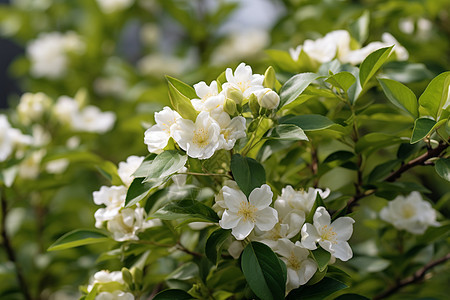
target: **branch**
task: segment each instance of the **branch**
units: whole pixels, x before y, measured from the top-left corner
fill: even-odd
[[[431,262],[426,265],[417,271],[411,276],[399,281],[393,286],[381,293],[375,296],[373,299],[376,300],[385,298],[393,294],[402,288],[408,285],[416,283],[424,279],[427,272],[433,268],[450,260],[450,252],[448,254],[441,258],[437,260]]]
[[[16,258],[15,253],[8,235],[6,231],[6,227],[7,205],[6,199],[4,196],[4,191],[3,188],[0,196],[1,200],[1,234],[3,241],[3,245],[7,253],[8,259],[13,263],[15,267],[17,280],[19,284],[21,290],[26,300],[31,300],[32,298],[26,282],[19,264]]]

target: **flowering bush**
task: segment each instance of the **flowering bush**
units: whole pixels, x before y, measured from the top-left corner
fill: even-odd
[[[33,299],[215,299],[407,299],[414,297],[445,299],[449,254],[448,187],[450,168],[450,73],[444,63],[435,68],[408,61],[419,56],[403,31],[420,36],[423,29],[408,29],[409,20],[399,19],[400,32],[388,33],[374,22],[373,27],[379,34],[367,42],[370,13],[361,11],[345,30],[326,30],[321,34],[289,39],[280,29],[298,21],[300,27],[314,14],[307,4],[294,18],[289,10],[274,29],[272,40],[285,39],[267,51],[264,61],[259,59],[260,49],[269,43],[267,35],[240,33],[244,38],[233,36],[219,38],[203,25],[220,23],[237,5],[225,2],[193,12],[196,6],[187,1],[81,1],[78,16],[99,21],[106,37],[99,48],[95,35],[69,18],[59,32],[49,24],[27,44],[25,72],[30,75],[27,86],[32,92],[23,94],[7,114],[0,114],[0,182],[2,210],[1,236],[8,262],[0,267],[0,289],[2,297]],[[196,46],[175,58],[153,48],[166,21],[165,12],[178,21]],[[120,56],[120,44],[114,42],[129,36],[118,30],[120,24],[132,32],[135,22],[146,20],[139,8],[156,18],[139,29],[142,42],[151,50],[130,62]],[[44,0],[33,2],[33,10],[41,12],[74,8],[75,4],[54,4]],[[319,9],[330,14],[343,13],[324,0]],[[16,5],[21,15],[31,7],[21,0]],[[287,9],[299,6],[298,1],[283,1]],[[244,55],[254,56],[255,61],[237,62]],[[173,47],[183,49],[183,37]],[[242,44],[247,40],[254,41],[254,47]]]

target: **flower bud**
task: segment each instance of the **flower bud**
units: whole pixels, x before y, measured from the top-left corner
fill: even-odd
[[[231,98],[226,98],[224,107],[224,111],[230,115],[231,116],[233,116],[236,112],[236,102],[230,99]]]
[[[257,97],[253,94],[251,94],[248,98],[249,106],[251,110],[254,117],[258,116],[259,115],[260,105],[259,105]]]
[[[271,66],[269,67],[268,67],[266,71],[265,70],[263,85],[266,88],[274,89],[276,84],[276,80],[275,71]]]
[[[228,87],[225,91],[225,94],[226,98],[233,100],[237,104],[241,104],[243,99],[243,95],[242,91],[236,88],[232,87]]]
[[[257,96],[258,102],[260,106],[269,109],[275,109],[279,106],[280,98],[278,94],[272,90],[268,88],[264,88],[266,89],[260,91]]]
[[[133,285],[133,277],[129,270],[127,268],[123,267],[121,271],[122,273],[122,277],[125,283],[131,288]]]

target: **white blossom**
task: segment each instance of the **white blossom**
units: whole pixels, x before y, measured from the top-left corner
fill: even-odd
[[[126,9],[132,5],[133,5],[134,1],[135,0],[96,0],[99,6],[103,13],[108,14],[112,13]]]
[[[296,213],[300,215],[307,215],[310,211],[314,204],[318,192],[322,199],[324,199],[331,193],[329,189],[324,190],[312,188],[311,187],[307,190],[295,191],[292,186],[289,185],[282,189],[282,194],[277,199],[274,204],[274,208],[278,211],[281,219],[283,219],[290,213]]]
[[[264,80],[264,76],[257,74],[253,74],[250,66],[241,63],[234,72],[228,67],[225,72],[227,82],[222,85],[224,90],[230,87],[240,90],[243,94],[244,98],[248,97],[253,93],[258,90],[263,89],[262,85]]]
[[[60,174],[64,172],[67,168],[68,167],[70,162],[68,159],[62,158],[60,159],[58,159],[47,162],[45,168],[48,173],[53,174]]]
[[[46,150],[45,149],[41,149],[41,150],[34,151],[30,154],[26,156],[24,160],[22,160],[19,166],[19,169],[18,173],[19,177],[26,179],[33,179],[37,178],[40,172],[40,166],[42,159],[45,155],[46,154]]]
[[[156,219],[150,220],[146,220],[147,217],[143,207],[138,207],[134,209],[132,208],[124,208],[110,220],[107,223],[107,229],[113,234],[113,238],[117,241],[138,240],[137,234],[144,229],[161,225],[160,220]]]
[[[43,93],[38,93],[34,94],[30,93],[26,93],[21,96],[19,104],[17,107],[17,111],[20,119],[24,125],[28,125],[33,122],[40,120],[49,109],[51,105],[51,100],[48,96]]]
[[[220,136],[219,138],[220,142],[219,149],[231,150],[235,144],[238,139],[246,137],[246,121],[244,117],[240,116],[235,117],[232,119],[226,113],[226,117],[218,121],[220,128]]]
[[[127,192],[127,188],[124,186],[113,186],[109,187],[105,186],[102,186],[99,191],[95,191],[93,194],[93,199],[95,204],[100,205],[104,204],[107,208],[101,208],[96,211],[94,217],[95,215],[96,222],[95,227],[100,228],[104,221],[108,221],[113,219],[118,214],[120,210],[124,205]]]
[[[329,214],[323,206],[317,208],[313,218],[313,224],[305,223],[301,230],[302,237],[301,242],[304,247],[310,250],[315,250],[317,247],[316,242],[325,250],[331,253],[335,257],[343,261],[349,260],[353,255],[352,250],[347,242],[350,238],[353,232],[353,224],[355,221],[349,217],[341,217],[332,222]]]
[[[117,290],[118,291],[110,292],[102,292],[98,294],[95,298],[95,300],[133,300],[135,299],[134,295],[128,292]]]
[[[222,109],[225,101],[225,96],[221,93],[218,92],[218,87],[216,81],[212,81],[209,86],[204,82],[202,81],[194,85],[194,88],[199,99],[191,99],[191,102],[194,108],[198,111],[207,111],[209,112],[213,110],[218,108]]]
[[[204,159],[209,159],[220,146],[220,142],[219,138],[221,129],[218,123],[212,118],[208,112],[202,112],[198,115],[195,123],[190,120],[182,119],[177,119],[176,126],[173,132],[173,138],[182,149],[186,151],[188,156],[195,158]]]
[[[246,238],[256,226],[260,231],[268,231],[272,229],[278,221],[278,216],[277,211],[269,206],[271,204],[273,194],[269,186],[264,184],[259,188],[254,189],[247,198],[243,192],[227,187],[223,187],[223,196],[226,208],[219,223],[222,228],[227,229],[232,229],[232,235],[238,240],[242,240]]]
[[[333,60],[336,55],[337,51],[337,45],[331,42],[325,38],[320,38],[316,40],[305,40],[303,44],[303,51],[312,59],[321,63],[329,62],[329,61]]]
[[[265,88],[255,92],[255,96],[257,97],[258,103],[261,107],[273,110],[277,108],[280,102],[280,98],[278,94],[276,92],[269,88]]]
[[[88,132],[99,133],[104,133],[112,129],[116,120],[116,116],[114,112],[106,111],[108,112],[102,112],[99,108],[95,106],[90,105],[83,108],[75,117],[72,125],[75,130]]]
[[[92,283],[86,288],[88,292],[92,291],[93,288],[95,284],[104,284],[112,282],[116,282],[123,285],[125,283],[123,279],[122,272],[118,271],[115,271],[111,272],[107,270],[101,270],[103,271],[96,272],[93,277]]]
[[[300,286],[305,284],[312,278],[315,273],[317,269],[317,263],[312,259],[308,257],[309,251],[303,247],[298,240],[295,244],[288,239],[281,239],[279,242],[279,246],[276,252],[281,256],[281,260],[286,264],[287,270],[287,280],[286,284],[287,292]]]
[[[407,231],[414,234],[423,234],[429,226],[439,226],[439,224],[436,220],[436,211],[431,206],[429,202],[423,200],[419,192],[413,192],[406,197],[402,196],[398,196],[393,200],[389,202],[387,206],[380,211],[380,218],[391,224],[398,229]]]
[[[142,157],[136,156],[131,156],[127,158],[126,162],[119,162],[118,167],[118,174],[125,186],[129,187],[134,179],[132,175],[138,168],[142,163],[145,157],[141,156]]]
[[[66,124],[72,127],[72,125],[77,117],[78,113],[79,113],[80,107],[79,103],[74,99],[70,97],[66,96],[60,96],[53,107],[53,113],[59,122]]]
[[[6,160],[11,154],[13,150],[14,146],[14,141],[12,136],[11,135],[11,126],[6,116],[4,115],[0,115],[0,162]]]
[[[68,52],[82,53],[84,50],[84,44],[79,37],[73,32],[68,32],[64,34],[57,32],[50,33],[42,33],[37,39],[32,41],[27,47],[27,54],[31,61],[31,74],[36,77],[46,77],[52,79],[61,78],[67,72],[69,60],[68,57]]]
[[[223,213],[227,207],[225,203],[223,195],[224,189],[222,188],[219,192],[219,193],[215,195],[215,203],[212,208],[216,211],[219,217],[222,217]],[[224,182],[224,186],[228,187],[237,191],[240,191],[239,187],[235,181],[231,180],[227,180]]]
[[[154,117],[156,124],[146,130],[144,140],[144,142],[148,147],[149,152],[154,153],[161,153],[166,146],[170,138],[173,137],[173,126],[181,117],[177,112],[168,107],[164,107],[162,111],[156,112]]]

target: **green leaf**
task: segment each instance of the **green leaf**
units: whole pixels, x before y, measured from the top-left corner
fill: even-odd
[[[269,88],[273,90],[276,90],[277,82],[275,71],[272,66],[269,66],[266,70],[264,76],[263,86],[266,88]]]
[[[247,245],[242,254],[241,259],[241,265],[243,273],[250,287],[257,297],[263,300],[284,299],[286,283],[279,279],[286,277],[280,264],[277,256],[267,245],[257,242],[252,242]]]
[[[144,178],[135,178],[128,189],[125,202],[125,207],[127,208],[132,206],[136,204],[143,199],[149,194],[152,189],[158,186],[164,182],[165,181],[159,179],[155,181],[149,182],[144,182]]]
[[[205,249],[205,253],[207,257],[213,264],[217,264],[218,258],[219,257],[220,257],[221,252],[220,248],[221,249],[224,243],[228,238],[230,235],[231,230],[226,230],[219,228],[211,234],[208,238],[206,242]]]
[[[441,114],[443,106],[445,105],[448,100],[448,87],[450,83],[450,71],[440,74],[431,81],[419,99],[420,111],[420,116],[430,115],[436,120],[438,120]]]
[[[142,177],[147,177],[150,172],[151,166],[155,157],[157,156],[156,154],[152,153],[153,154],[149,154],[143,161],[136,171],[132,174],[135,178]]]
[[[427,136],[432,130],[436,124],[436,121],[433,120],[425,117],[415,119],[414,126],[411,138],[410,143],[413,144],[418,142]]]
[[[386,162],[376,166],[371,172],[369,175],[368,180],[369,183],[375,182],[380,180],[384,178],[391,172],[401,163],[401,159],[393,159],[395,160],[390,160]]]
[[[317,263],[319,270],[319,272],[322,272],[327,266],[329,262],[331,257],[331,253],[321,248],[317,248],[319,249],[313,250],[311,252],[313,258]]]
[[[171,300],[175,299],[180,300],[187,300],[194,299],[191,295],[186,292],[186,291],[178,289],[168,289],[170,290],[165,290],[158,293],[153,299],[154,300]]]
[[[103,161],[96,164],[96,167],[100,173],[114,185],[122,185],[123,183],[121,179],[118,175],[117,166],[111,162],[109,161]]]
[[[326,273],[327,277],[329,277],[339,281],[349,286],[352,284],[353,280],[351,276],[350,275],[339,268],[333,265],[329,265]]]
[[[193,121],[194,123],[196,120],[196,116],[197,118],[198,113],[194,108],[189,98],[184,95],[169,81],[168,84],[169,96],[172,106],[184,119],[188,119]]]
[[[231,159],[231,170],[234,178],[236,182],[244,194],[248,197],[253,190],[260,187],[266,182],[266,175],[264,167],[260,163],[253,159],[248,157],[244,157],[239,154],[234,154]]]
[[[403,140],[397,136],[382,133],[378,132],[374,132],[365,135],[359,139],[356,144],[355,151],[359,153],[366,151],[377,149],[398,143],[402,142]]]
[[[282,140],[293,141],[305,140],[308,141],[308,137],[307,137],[302,129],[297,126],[293,124],[281,124],[273,128],[268,137],[268,139]]]
[[[179,80],[170,76],[167,76],[166,74],[166,78],[179,92],[185,96],[190,99],[198,98],[198,96],[195,91],[194,88]]]
[[[109,236],[101,231],[97,230],[91,230],[77,229],[65,234],[52,244],[48,249],[48,251],[54,251],[67,249],[84,245],[103,242],[110,241]]]
[[[321,300],[340,290],[344,289],[348,287],[347,285],[339,281],[332,278],[325,277],[324,279],[317,283],[311,286],[305,285],[291,291],[286,298],[288,300],[293,300],[297,299],[306,300]]]
[[[194,221],[204,221],[217,223],[219,220],[217,213],[208,206],[198,201],[190,199],[184,199],[170,202],[161,208],[151,215],[152,218],[158,218],[164,220],[181,220],[193,222]]]
[[[448,181],[450,181],[450,158],[441,158],[437,160],[435,164],[435,169],[438,175],[444,179]]]
[[[312,224],[313,222],[313,218],[316,211],[318,207],[322,206],[325,207],[325,206],[321,197],[319,193],[317,193],[316,198],[314,204],[309,213],[306,217],[305,222],[305,223],[309,223]]]
[[[312,82],[321,76],[314,73],[301,73],[303,74],[298,74],[289,79],[282,87],[280,91],[280,102],[279,107],[281,108],[297,99],[302,93]]]
[[[334,152],[327,156],[323,162],[324,163],[329,163],[335,161],[340,161],[344,162],[354,157],[355,155],[353,152],[341,150],[339,151]]]
[[[274,63],[283,70],[293,73],[297,73],[297,69],[296,63],[292,58],[288,52],[280,50],[279,50],[270,49],[265,51]]]
[[[360,43],[358,44],[362,44],[367,40],[369,33],[370,14],[368,10],[365,10],[361,16],[354,22],[349,25],[349,30],[352,36],[353,37]]]
[[[418,102],[416,97],[414,93],[407,87],[401,83],[394,80],[388,79],[382,79],[378,79],[378,80],[383,90],[387,97],[393,104],[399,108],[404,110],[411,114],[414,118],[418,118]]]
[[[341,89],[346,92],[356,81],[356,78],[349,72],[344,71],[336,74],[334,74],[329,77],[325,81],[329,83],[333,86]]]
[[[185,165],[187,160],[187,156],[179,154],[176,150],[170,150],[169,151],[165,151],[160,154],[156,156],[152,163],[146,178],[144,182],[151,181],[149,180],[163,178],[173,174],[179,171]]]
[[[367,83],[386,61],[389,57],[391,53],[394,46],[383,48],[377,50],[373,52],[361,63],[359,77],[361,85],[364,88]]]
[[[305,131],[312,131],[325,129],[335,124],[335,123],[326,117],[321,115],[313,114],[306,115],[302,115],[294,116],[290,115],[283,117],[279,120],[280,124],[291,124],[295,125],[299,127]]]

